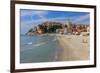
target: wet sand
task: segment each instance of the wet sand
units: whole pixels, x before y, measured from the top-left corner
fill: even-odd
[[[67,61],[82,60],[88,60],[89,58],[89,36],[85,36],[73,35],[56,35],[57,37],[58,42],[59,40],[60,46],[64,47],[62,48],[61,48],[59,53],[58,54],[57,60],[62,61]]]

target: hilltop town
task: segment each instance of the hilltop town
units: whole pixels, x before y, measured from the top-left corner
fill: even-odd
[[[31,35],[40,35],[48,33],[52,33],[63,34],[68,34],[79,35],[84,32],[86,32],[86,35],[89,35],[89,29],[90,31],[89,26],[88,24],[73,24],[72,22],[68,21],[67,23],[63,23],[57,22],[45,21],[47,22],[44,22],[40,24],[35,27],[32,28],[25,34],[33,36]]]

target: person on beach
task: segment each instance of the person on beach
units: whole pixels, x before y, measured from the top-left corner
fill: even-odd
[[[64,34],[67,34],[68,32],[67,25],[65,25],[64,28]]]

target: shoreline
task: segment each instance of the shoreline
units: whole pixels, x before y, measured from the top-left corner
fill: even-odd
[[[56,47],[58,47],[55,53],[54,57],[54,61],[69,61],[84,60],[89,60],[90,49],[88,48],[90,48],[89,45],[89,36],[87,35],[88,36],[78,35],[66,35],[62,34],[64,35],[59,34],[55,34],[51,33],[53,34],[46,34],[42,36],[48,35],[46,36],[54,36],[57,41],[58,46]]]

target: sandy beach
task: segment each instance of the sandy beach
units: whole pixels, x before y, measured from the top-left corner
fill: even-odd
[[[62,61],[68,61],[83,60],[88,60],[89,58],[89,36],[85,36],[75,35],[63,35],[57,34],[59,35],[55,35],[57,36],[57,40],[59,41],[60,45],[61,46],[64,48],[60,49],[60,52],[58,54],[57,60]]]

